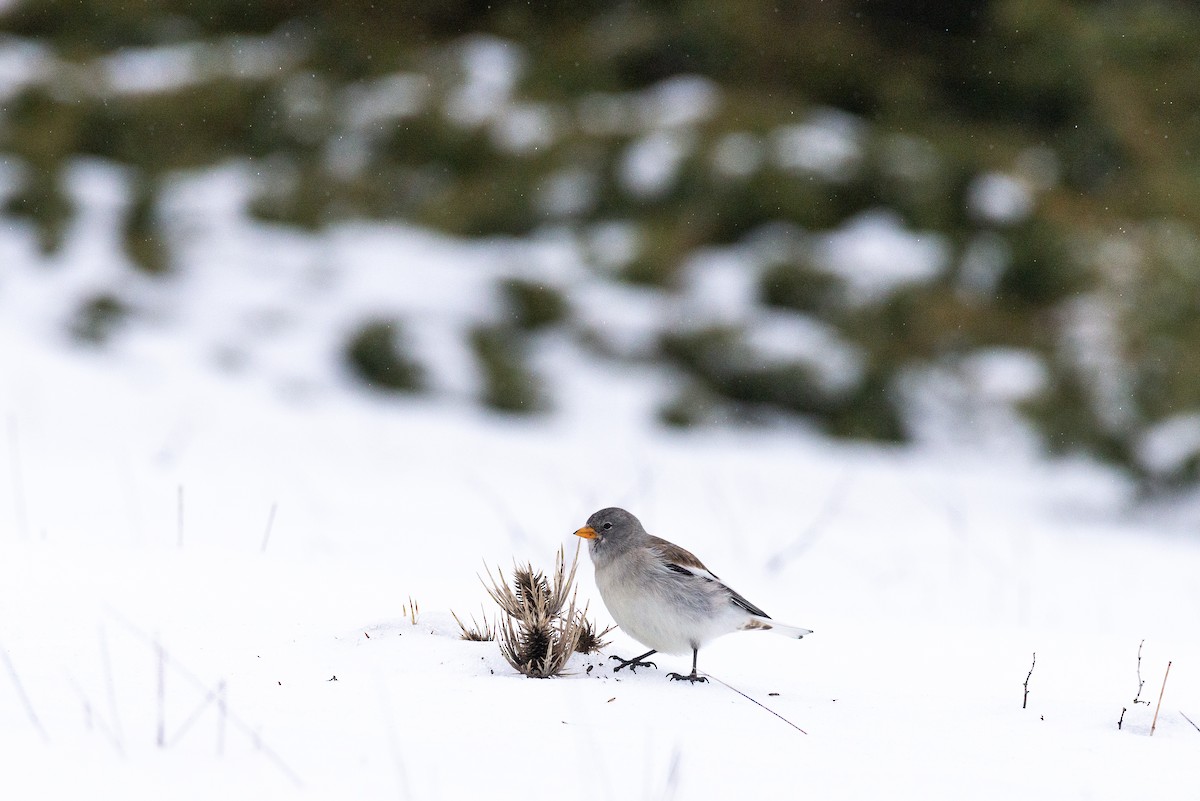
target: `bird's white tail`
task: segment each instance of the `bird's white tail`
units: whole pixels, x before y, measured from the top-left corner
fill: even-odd
[[[799,639],[814,632],[812,630],[781,623],[775,620],[759,616],[753,616],[749,622],[743,628],[747,630],[767,630],[788,638]]]

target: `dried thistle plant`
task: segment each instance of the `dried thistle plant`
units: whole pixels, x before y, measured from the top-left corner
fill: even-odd
[[[482,623],[478,623],[472,614],[470,627],[464,624],[460,618],[451,610],[452,615],[462,631],[461,639],[467,641],[491,641],[495,639],[495,629],[488,620],[486,613],[481,610]]]
[[[586,616],[586,608],[578,614],[578,625],[580,629],[580,635],[576,648],[577,652],[585,655],[597,653],[610,643],[603,638],[615,628],[615,626],[610,626],[598,631],[595,625]]]
[[[578,560],[577,550],[570,569],[566,568],[564,550],[560,547],[553,572],[548,576],[534,569],[531,564],[514,567],[511,583],[504,580],[503,572],[497,570],[496,576],[489,575],[490,586],[485,584],[488,593],[505,614],[496,623],[500,651],[513,668],[530,677],[543,678],[561,674],[572,654],[579,650],[581,638],[588,632],[596,639],[594,627],[586,620],[586,609],[576,609],[573,586]]]

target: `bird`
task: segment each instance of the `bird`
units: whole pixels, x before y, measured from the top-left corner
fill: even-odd
[[[725,634],[740,630],[769,631],[799,640],[813,631],[779,622],[720,580],[691,552],[671,542],[649,534],[635,515],[619,507],[608,507],[595,512],[574,534],[587,540],[597,585],[606,608],[623,631],[652,650],[631,659],[611,656],[621,663],[613,671],[658,666],[646,658],[659,652],[678,655],[692,651],[692,672],[687,676],[672,672],[668,676],[673,681],[706,682],[697,672],[698,651],[705,643]]]

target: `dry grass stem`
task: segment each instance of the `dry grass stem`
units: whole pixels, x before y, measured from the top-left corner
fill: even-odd
[[[418,623],[419,615],[419,604],[409,595],[407,604],[402,604],[402,616],[410,620],[413,626]]]
[[[1150,736],[1152,736],[1155,730],[1158,716],[1161,706],[1163,695],[1165,692],[1165,687],[1172,662],[1168,661],[1167,667],[1165,672],[1163,681],[1160,690],[1160,694],[1156,708],[1150,731]]]
[[[488,620],[486,613],[481,610],[482,623],[477,622],[472,614],[471,619],[471,624],[468,628],[452,610],[451,613],[462,632],[461,639],[467,641],[491,641],[495,639],[495,629]]]

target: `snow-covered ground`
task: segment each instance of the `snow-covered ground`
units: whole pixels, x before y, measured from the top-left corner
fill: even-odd
[[[190,219],[186,196],[174,207],[179,226],[197,225],[182,273],[157,284],[117,264],[101,218],[120,202],[104,171],[77,176],[93,201],[60,265],[35,266],[26,232],[0,235],[0,451],[0,798],[628,798],[1196,799],[1200,745],[1200,675],[1200,538],[1129,510],[1129,489],[1119,478],[1087,464],[1047,464],[1023,449],[971,452],[944,446],[903,449],[832,444],[794,428],[679,434],[651,424],[663,377],[572,359],[570,346],[550,339],[540,352],[561,409],[540,422],[491,417],[460,398],[472,390],[468,360],[441,376],[435,399],[393,400],[354,391],[337,372],[334,332],[377,303],[404,303],[420,337],[453,367],[450,328],[489,311],[488,281],[519,249],[527,268],[585,283],[554,244],[469,246],[413,231],[345,230],[317,243],[208,212]],[[607,654],[644,651],[618,631],[605,656],[573,658],[570,676],[537,682],[514,673],[492,643],[461,642],[450,609],[465,617],[489,604],[477,574],[528,559],[545,568],[592,511],[611,504],[630,508],[651,530],[696,552],[717,574],[777,618],[816,630],[800,643],[760,634],[731,635],[704,649],[699,666],[717,681],[689,687],[664,678],[688,660],[661,656],[658,669],[613,675]],[[105,351],[72,344],[60,333],[74,297],[117,285],[137,302],[138,320]],[[579,587],[599,622],[608,622],[584,555]],[[1150,723],[1168,659],[1173,663],[1153,738]],[[792,722],[803,734],[729,688],[733,687]],[[322,258],[337,264],[342,282],[329,283]],[[1142,701],[1133,706],[1141,641]],[[233,192],[215,176],[214,196]],[[306,314],[324,327],[293,325]]]

